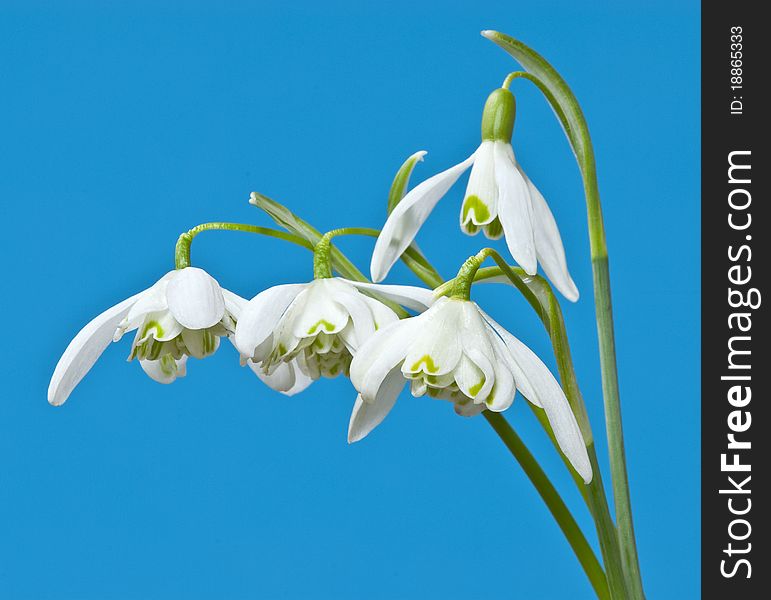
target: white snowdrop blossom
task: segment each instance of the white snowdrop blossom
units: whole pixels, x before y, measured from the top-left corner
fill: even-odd
[[[544,198],[524,172],[515,157],[511,144],[515,110],[515,99],[509,90],[501,88],[492,93],[486,103],[482,120],[482,143],[467,160],[422,182],[406,194],[389,216],[376,243],[371,262],[372,281],[381,281],[412,241],[434,207],[468,168],[472,168],[460,214],[460,226],[465,233],[475,235],[481,229],[488,238],[495,239],[504,236],[512,257],[529,275],[536,275],[538,262],[555,287],[568,299],[575,302],[580,294],[568,271],[564,248],[555,219]]]
[[[394,405],[405,384],[409,381],[413,397],[427,396],[453,402],[457,413],[468,416],[477,414],[486,409],[497,412],[505,411],[512,403],[517,389],[533,404],[544,409],[560,448],[587,484],[592,478],[592,471],[582,434],[562,388],[546,366],[532,351],[480,309],[475,302],[453,298],[440,298],[424,314],[392,323],[378,331],[359,350],[353,358],[350,371],[351,381],[359,393],[349,424],[349,442],[355,442],[363,438],[382,421]]]
[[[300,391],[319,377],[332,378],[348,374],[351,361],[359,347],[378,330],[399,320],[397,314],[385,304],[366,293],[373,293],[417,311],[425,310],[433,301],[432,290],[415,287],[368,284],[337,278],[318,278],[309,283],[280,285],[264,290],[246,304],[236,327],[234,342],[242,356],[242,360],[251,362],[255,371],[271,388],[289,395]]]
[[[48,401],[55,406],[63,404],[74,388],[88,372],[111,341],[119,341],[125,333],[136,330],[128,360],[138,359],[144,371],[157,382],[167,384],[186,374],[187,357],[203,358],[214,353],[219,345],[219,337],[233,335],[240,310],[246,300],[223,288],[204,270],[192,266],[169,272],[150,288],[131,297],[105,311],[90,322],[72,340],[57,364],[49,386]]]

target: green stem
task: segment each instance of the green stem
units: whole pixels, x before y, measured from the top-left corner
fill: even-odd
[[[221,230],[238,231],[259,234],[291,242],[308,249],[312,249],[313,245],[305,239],[290,233],[263,227],[256,226],[245,224],[225,222],[211,222],[198,225],[179,236],[175,249],[175,265],[178,270],[190,266],[190,258],[192,241],[200,232],[211,230]]]
[[[626,462],[617,370],[607,255],[604,259],[596,257],[592,259],[594,280],[598,335],[599,339],[603,394],[605,399],[605,414],[616,515],[623,563],[632,587],[633,598],[638,599],[644,598],[634,530]]]
[[[364,235],[376,238],[379,234],[379,230],[368,228],[348,227],[350,228],[339,228],[326,232],[316,243],[314,247],[314,278],[331,278],[333,275],[331,252],[332,248],[331,243],[332,238],[344,235]]]
[[[413,245],[408,248],[404,253],[401,258],[410,269],[425,283],[433,289],[442,284],[444,280],[428,261]],[[361,235],[375,238],[379,236],[380,230],[372,228],[355,227],[357,228],[343,228],[330,231],[325,234],[319,241],[320,244],[325,236],[334,237],[340,235]]]
[[[604,571],[579,526],[550,480],[521,439],[502,415],[487,410],[482,413],[489,423],[513,455],[541,497],[562,531],[584,570],[598,598],[605,600],[610,598],[607,580]]]
[[[635,600],[642,600],[644,596],[635,537],[626,462],[615,346],[608,253],[592,145],[587,130],[585,138],[586,150],[583,173],[592,264],[595,309],[598,335],[601,375],[613,494],[621,556],[631,598]]]
[[[527,78],[527,73],[523,71],[516,71],[508,74],[505,79],[501,87],[504,89],[508,89],[513,81],[518,78],[523,77]]]

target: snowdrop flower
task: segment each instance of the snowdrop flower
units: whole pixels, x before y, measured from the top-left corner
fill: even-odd
[[[425,310],[433,300],[433,291],[415,287],[367,284],[338,278],[325,277],[315,279],[310,283],[281,285],[269,288],[256,296],[245,305],[236,327],[234,342],[244,359],[251,361],[265,382],[272,388],[285,393],[296,393],[320,377],[334,378],[342,374],[348,375],[352,357],[360,346],[378,330],[399,320],[397,314],[384,303],[366,294],[371,292],[418,311]]]
[[[85,326],[72,340],[57,364],[49,386],[48,402],[60,406],[93,365],[111,341],[119,341],[125,333],[137,330],[128,360],[138,359],[144,371],[157,382],[167,384],[186,374],[187,357],[203,358],[214,353],[219,345],[219,337],[233,335],[241,306],[247,301],[235,294],[220,287],[217,281],[202,269],[188,267],[169,272],[150,288],[125,300],[102,313]]]
[[[587,484],[592,478],[592,470],[579,426],[562,389],[549,370],[533,352],[485,313],[473,301],[444,297],[439,299],[424,313],[418,316],[394,322],[378,331],[358,351],[353,358],[350,371],[352,383],[359,393],[349,424],[349,442],[355,442],[363,438],[384,419],[393,406],[405,383],[409,381],[413,396],[427,396],[452,401],[458,414],[474,415],[485,409],[497,412],[504,411],[512,404],[517,387],[532,404],[544,408],[560,448]]]
[[[374,282],[381,281],[411,242],[437,203],[468,168],[472,168],[460,214],[460,226],[465,233],[475,235],[481,229],[488,238],[497,239],[504,235],[512,257],[529,275],[536,275],[538,262],[555,287],[568,299],[575,302],[580,294],[568,271],[563,244],[554,218],[544,198],[516,161],[511,144],[516,109],[514,96],[508,89],[498,88],[487,98],[482,119],[482,142],[475,152],[461,163],[422,182],[409,192],[390,214],[376,243],[371,263],[371,275]]]

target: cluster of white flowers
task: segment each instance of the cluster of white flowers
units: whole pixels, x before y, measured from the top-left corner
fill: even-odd
[[[383,421],[408,381],[413,397],[427,396],[452,402],[458,414],[470,416],[486,410],[502,412],[512,404],[517,388],[531,403],[544,409],[562,451],[587,483],[593,475],[582,435],[564,393],[554,376],[535,354],[468,298],[436,296],[432,289],[361,282],[321,275],[309,283],[274,286],[247,300],[221,287],[215,279],[199,268],[185,266],[163,276],[155,285],[105,311],[82,329],[70,343],[56,367],[48,390],[49,403],[60,406],[110,343],[119,340],[125,332],[137,330],[128,360],[138,359],[146,374],[163,384],[185,375],[187,357],[203,358],[216,352],[222,336],[233,342],[242,359],[266,385],[286,395],[296,394],[321,377],[348,376],[358,393],[349,424],[348,441],[359,441]],[[410,244],[431,210],[464,171],[473,165],[460,217],[462,231],[474,235],[481,228],[490,239],[504,235],[511,254],[526,272],[535,275],[538,261],[558,289],[571,301],[579,294],[568,272],[560,235],[546,202],[516,162],[510,143],[513,124],[514,98],[508,90],[498,89],[489,97],[483,118],[482,144],[466,161],[415,186],[392,211],[376,243],[371,263],[372,280],[379,283]],[[393,305],[405,306],[417,315],[400,318]]]

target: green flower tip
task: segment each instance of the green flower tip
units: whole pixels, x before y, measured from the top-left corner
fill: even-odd
[[[482,119],[482,140],[502,141],[508,143],[511,141],[516,113],[516,102],[514,96],[509,90],[502,88],[498,88],[490,94],[485,104]]]

